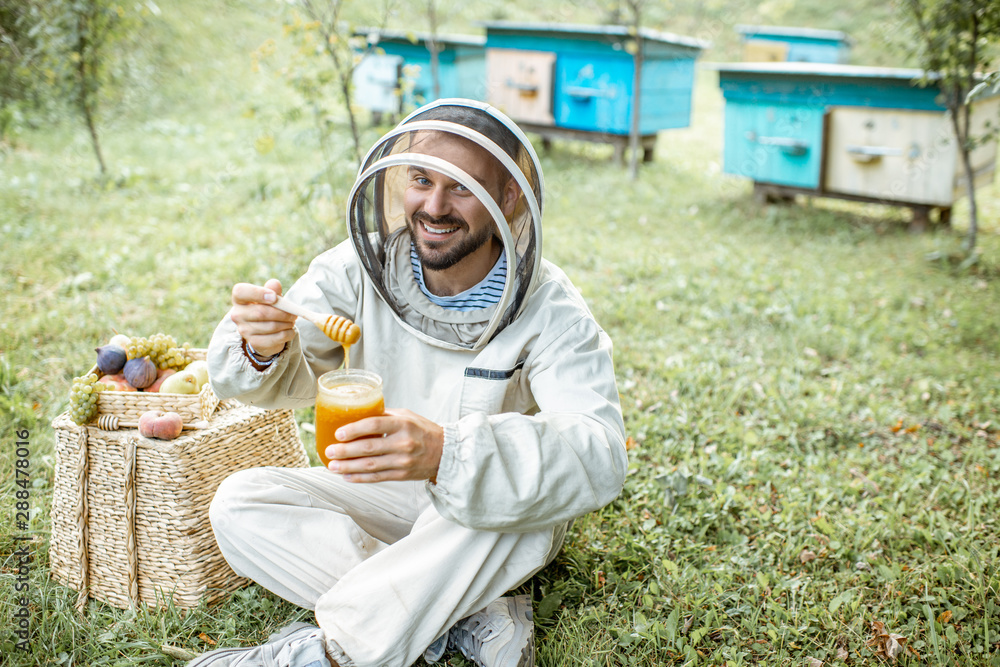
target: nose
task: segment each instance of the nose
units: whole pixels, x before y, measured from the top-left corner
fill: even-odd
[[[427,195],[423,208],[426,213],[434,218],[438,218],[448,213],[450,209],[450,205],[449,194],[447,188],[441,187],[434,187]]]

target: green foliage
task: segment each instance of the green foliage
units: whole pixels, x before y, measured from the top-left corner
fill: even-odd
[[[27,0],[22,3],[5,3],[0,6],[0,146],[20,126],[26,123],[25,112],[37,111],[43,102],[39,72],[42,48],[37,29],[41,21],[41,11],[38,2]]]
[[[966,248],[970,256],[974,255],[978,229],[978,221],[974,180],[974,170],[969,154],[979,145],[996,138],[998,125],[994,123],[979,135],[972,126],[968,101],[972,92],[980,82],[980,73],[992,66],[996,48],[1000,47],[1000,4],[990,0],[903,0],[903,12],[914,25],[916,36],[911,47],[925,73],[923,84],[940,88],[944,103],[950,113],[963,164],[970,204],[970,222]]]
[[[54,87],[74,108],[86,125],[101,174],[105,174],[107,170],[100,142],[98,127],[102,119],[101,107],[121,78],[124,56],[120,48],[140,26],[140,17],[149,12],[148,5],[121,3],[111,0],[52,0],[45,4],[45,15],[37,33],[44,38],[47,59],[46,74]]]
[[[605,146],[558,142],[542,157],[546,178],[545,255],[566,270],[612,338],[632,461],[624,492],[611,506],[575,521],[559,557],[522,587],[534,595],[540,665],[803,665],[811,657],[830,665],[900,664],[1000,665],[1000,487],[1000,184],[978,191],[984,223],[977,262],[961,266],[947,261],[959,244],[967,200],[955,204],[956,230],[910,235],[905,214],[889,207],[823,200],[757,207],[746,182],[720,174],[722,102],[716,80],[704,71],[698,79],[692,127],[662,134],[655,159],[632,183]],[[123,611],[95,602],[75,613],[76,593],[50,580],[48,555],[55,465],[51,420],[67,408],[69,382],[92,366],[95,347],[116,331],[136,336],[164,332],[203,348],[228,307],[232,284],[276,277],[289,286],[314,256],[347,235],[342,213],[352,176],[343,169],[320,198],[312,178],[327,167],[315,148],[313,121],[268,115],[265,103],[289,95],[284,80],[252,73],[252,52],[269,38],[277,41],[267,66],[280,70],[282,20],[269,2],[183,3],[151,25],[145,44],[165,44],[164,97],[121,119],[107,142],[121,164],[105,183],[78,177],[91,159],[86,134],[66,124],[23,132],[0,166],[0,289],[0,434],[0,603],[5,624],[16,610],[13,451],[9,434],[27,428],[31,445],[31,652],[13,651],[9,632],[0,637],[4,665],[184,665],[186,657],[213,647],[257,644],[278,627],[311,615],[251,585],[210,608]],[[875,625],[905,638],[907,649],[892,663]],[[812,8],[768,2],[767,14],[789,17]],[[343,120],[331,130],[344,146],[351,142]]]

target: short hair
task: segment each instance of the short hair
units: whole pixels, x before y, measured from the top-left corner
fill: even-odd
[[[455,105],[441,105],[427,110],[413,117],[409,121],[428,120],[437,120],[455,123],[466,127],[480,133],[494,142],[517,163],[521,142],[506,125],[484,110],[474,107]]]

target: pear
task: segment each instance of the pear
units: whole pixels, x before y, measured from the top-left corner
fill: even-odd
[[[160,393],[194,394],[199,391],[198,380],[195,373],[184,370],[165,378],[159,389]]]
[[[198,391],[209,381],[208,372],[208,363],[204,360],[196,360],[189,363],[184,369],[184,371],[190,371],[196,375],[198,382]]]

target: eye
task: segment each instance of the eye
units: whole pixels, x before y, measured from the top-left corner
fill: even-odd
[[[454,189],[459,192],[462,193],[467,193],[471,191],[467,188],[467,187],[460,183],[456,183],[455,187]]]

